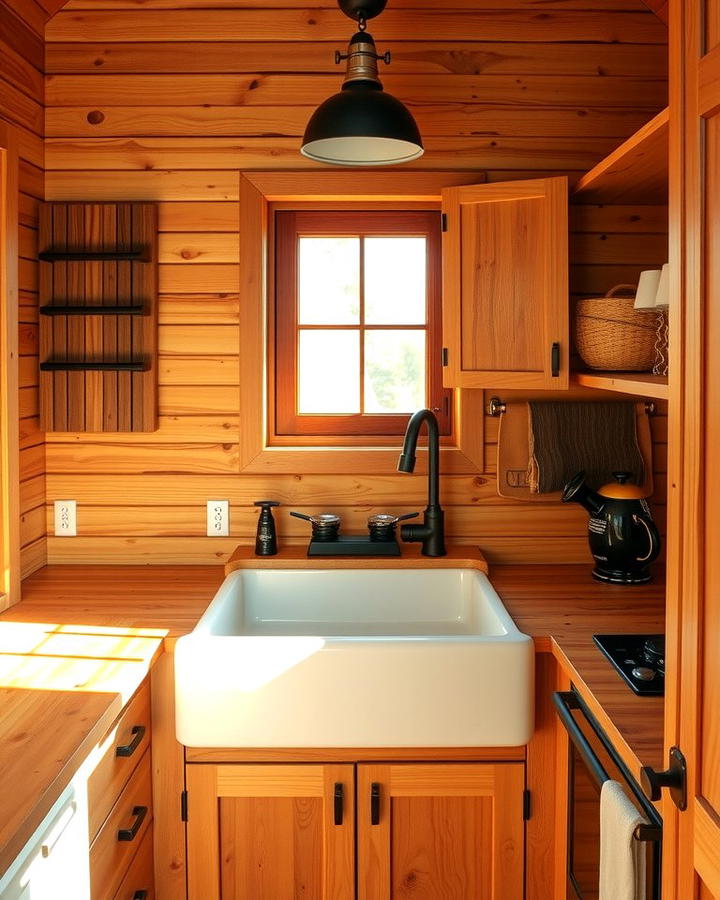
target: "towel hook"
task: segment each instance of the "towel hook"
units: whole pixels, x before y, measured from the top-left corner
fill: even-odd
[[[499,417],[507,411],[507,404],[495,396],[490,399],[488,410],[491,417]],[[654,401],[650,400],[646,400],[644,406],[645,414],[652,417],[656,411],[656,405]]]

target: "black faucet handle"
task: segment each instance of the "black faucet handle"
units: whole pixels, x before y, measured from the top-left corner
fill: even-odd
[[[396,522],[399,522],[410,519],[416,518],[421,514],[418,512],[414,512],[401,515],[396,518]]]

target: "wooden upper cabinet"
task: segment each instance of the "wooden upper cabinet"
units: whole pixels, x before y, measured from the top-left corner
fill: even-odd
[[[523,763],[431,764],[358,765],[358,896],[364,900],[400,900],[410,897],[420,900],[515,900],[523,896],[524,846],[523,796],[524,786],[524,767]]]
[[[353,900],[355,895],[354,838],[354,774],[352,765],[216,765],[196,764],[187,766],[188,816],[188,900],[236,900],[241,897],[256,900],[281,900],[304,897],[314,900]]]
[[[444,369],[444,387],[543,389],[568,389],[569,379],[568,195],[567,178],[554,178],[447,188],[442,191],[446,228],[443,238],[443,342],[447,350],[447,364]]]

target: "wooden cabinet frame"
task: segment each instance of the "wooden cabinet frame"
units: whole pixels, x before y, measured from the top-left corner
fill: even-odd
[[[389,439],[376,446],[359,446],[355,438],[348,447],[323,447],[320,440],[317,446],[303,448],[270,446],[267,418],[269,388],[267,383],[268,299],[272,288],[270,224],[271,205],[283,204],[287,208],[302,208],[303,204],[329,202],[337,209],[348,203],[394,204],[399,208],[411,208],[418,203],[440,203],[442,188],[483,181],[482,172],[406,172],[378,173],[310,172],[249,172],[240,174],[240,294],[239,333],[241,338],[239,415],[242,422],[239,445],[239,468],[242,473],[265,474],[298,473],[345,474],[392,472],[396,468],[398,448],[397,441]],[[444,473],[475,473],[484,469],[484,423],[482,391],[457,390],[454,397],[453,434],[442,443],[441,466]]]
[[[0,460],[0,611],[19,600],[21,574],[20,559],[19,446],[18,316],[18,156],[11,130],[0,121]]]
[[[720,896],[720,809],[718,805],[718,757],[717,738],[710,752],[708,735],[715,735],[720,677],[715,649],[719,606],[717,553],[718,541],[717,505],[720,494],[717,465],[718,393],[720,386],[717,345],[719,331],[717,283],[718,249],[718,120],[720,113],[720,40],[716,1],[689,0],[670,4],[670,70],[674,75],[670,84],[670,313],[673,324],[670,347],[668,523],[667,683],[665,701],[665,746],[679,746],[687,762],[687,811],[678,812],[667,790],[663,792],[663,898],[674,900]]]
[[[221,798],[243,798],[251,801],[282,798],[319,799],[322,803],[322,847],[317,848],[323,855],[323,896],[344,900],[352,900],[355,892],[354,799],[354,766],[346,764],[280,765],[222,765],[192,765],[187,768],[187,787],[190,804],[188,827],[188,900],[219,900],[221,893],[220,802]],[[336,784],[343,785],[343,809],[341,823],[334,820],[334,789]],[[252,835],[247,835],[247,840],[252,843]]]
[[[361,764],[357,768],[358,810],[358,896],[366,900],[383,900],[401,894],[395,869],[393,832],[396,826],[392,812],[394,801],[462,801],[493,799],[492,844],[489,848],[491,879],[487,870],[482,871],[482,897],[515,900],[523,894],[524,850],[524,824],[522,812],[522,800],[525,781],[525,768],[522,763],[420,764]],[[480,854],[472,853],[466,861],[465,877],[475,878],[482,863]],[[451,835],[436,833],[432,842],[441,858],[447,850],[441,843],[451,841]],[[376,792],[377,815],[373,823],[371,800],[373,784]],[[411,814],[408,808],[405,815],[405,831],[413,831],[407,824]],[[429,824],[422,820],[416,823],[418,829]],[[412,869],[406,876],[415,877]],[[463,841],[457,840],[459,850]]]
[[[567,390],[569,381],[568,191],[566,177],[549,178],[455,187],[443,190],[443,209],[448,220],[443,240],[443,313],[444,341],[449,353],[443,381],[448,387]]]

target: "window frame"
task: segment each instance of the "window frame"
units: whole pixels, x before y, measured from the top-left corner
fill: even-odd
[[[290,436],[301,444],[309,437],[323,436],[331,442],[339,436],[351,436],[363,439],[403,435],[410,411],[403,414],[299,414],[297,410],[298,332],[302,329],[297,320],[297,240],[304,235],[405,235],[424,236],[427,240],[427,316],[424,325],[408,326],[424,332],[428,338],[425,355],[426,365],[426,404],[436,409],[442,434],[450,434],[450,406],[451,390],[443,388],[441,358],[442,339],[440,214],[438,209],[414,210],[366,210],[360,204],[357,209],[334,210],[324,206],[315,210],[274,210],[274,272],[275,282],[270,327],[276,337],[270,346],[269,366],[273,369],[275,389],[269,399],[275,408],[269,412],[275,422],[274,434],[282,438]],[[369,326],[369,330],[401,327],[400,323],[387,326]],[[356,325],[336,326],[345,330],[356,330]],[[358,323],[357,330],[363,331],[365,324]]]
[[[239,172],[239,260],[240,283],[238,328],[240,378],[239,383],[239,413],[241,424],[238,447],[238,471],[245,474],[288,474],[298,477],[307,474],[381,474],[394,475],[401,440],[391,437],[359,440],[356,436],[336,439],[331,447],[321,436],[311,445],[297,446],[292,438],[280,443],[274,431],[274,423],[268,413],[268,398],[274,390],[272,370],[268,368],[268,348],[274,338],[269,326],[268,305],[274,291],[272,264],[274,235],[271,227],[273,210],[313,208],[331,203],[335,209],[361,202],[366,209],[425,209],[441,203],[442,188],[485,182],[485,173],[474,171],[339,171],[299,169]],[[452,397],[452,433],[441,439],[441,472],[451,474],[477,474],[485,470],[484,421],[484,392],[478,390],[454,389]]]

